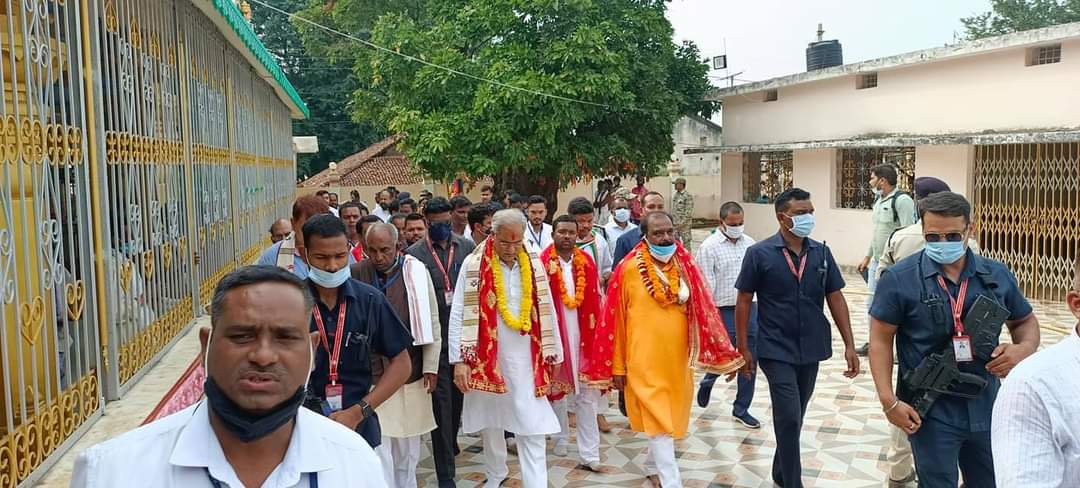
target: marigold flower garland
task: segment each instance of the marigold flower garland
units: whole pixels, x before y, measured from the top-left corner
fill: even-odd
[[[656,267],[653,263],[651,255],[647,246],[642,246],[637,255],[637,267],[646,288],[652,297],[663,306],[673,304],[678,301],[680,279],[676,263],[670,263],[665,273],[667,284],[662,282],[656,272]],[[658,281],[661,289],[656,289]]]
[[[572,271],[575,278],[575,296],[571,299],[560,275],[561,268],[560,259],[557,253],[552,253],[549,260],[548,271],[550,283],[558,283],[561,291],[561,299],[563,303],[567,308],[572,310],[576,309],[583,303],[586,293],[585,255],[580,249],[574,248],[572,261],[573,265]]]
[[[522,247],[517,254],[518,265],[521,269],[522,300],[519,317],[515,318],[508,307],[509,301],[506,294],[506,287],[499,259],[492,253],[490,259],[497,301],[497,307],[501,316],[508,327],[524,334],[530,333],[532,328],[531,311],[533,304],[533,277],[528,254]]]

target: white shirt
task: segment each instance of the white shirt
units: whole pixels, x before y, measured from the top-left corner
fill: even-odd
[[[742,267],[743,260],[747,250],[754,244],[755,240],[745,234],[733,243],[722,231],[718,230],[704,240],[698,251],[695,259],[709,285],[716,306],[721,307],[735,306],[738,293],[735,284]]]
[[[533,367],[532,336],[522,334],[508,327],[498,312],[497,339],[498,343],[497,364],[507,387],[507,393],[497,394],[475,391],[465,392],[462,413],[462,430],[467,434],[490,428],[502,429],[520,435],[545,435],[558,433],[562,428],[547,397],[536,397]],[[465,303],[466,274],[462,271],[455,286],[449,321],[448,346],[449,363],[454,364],[462,362],[461,341]],[[506,296],[510,313],[519,316],[522,296],[520,265],[509,266],[496,258],[507,284]],[[554,323],[553,338],[557,356],[564,357],[559,327]],[[466,269],[479,255],[469,255],[461,269]],[[554,308],[550,317],[557,320]],[[543,270],[535,270],[541,274],[535,276],[544,277]],[[553,304],[549,293],[548,304]]]
[[[379,217],[384,223],[389,222],[391,217],[391,213],[384,209],[380,206],[376,205],[374,210],[369,214]]]
[[[331,206],[332,207],[328,207],[331,214],[332,214],[337,217],[339,217],[339,209]]]
[[[539,233],[535,233],[531,223],[526,226],[525,239],[526,242],[534,252],[539,253],[546,249],[549,245],[553,244],[552,230],[552,226],[546,223],[542,223],[541,229]]]
[[[625,228],[619,226],[612,217],[608,223],[603,226],[607,234],[608,248],[614,250],[616,246],[619,237],[628,232],[638,228],[638,226],[628,221]]]
[[[244,488],[225,456],[210,423],[206,402],[202,401],[191,407],[92,447],[80,454],[76,460],[70,486],[94,488],[152,487],[163,488],[211,488],[210,475],[224,487]],[[274,469],[263,484],[262,488],[305,488],[309,486],[308,473],[317,473],[319,487],[362,486],[369,488],[386,488],[380,463],[374,452],[363,438],[339,424],[304,408],[300,408],[290,442],[282,462]]]
[[[1063,488],[1080,486],[1080,339],[1075,330],[1062,341],[1031,356],[1015,367],[1004,381],[994,405],[991,433],[996,482],[1000,487],[1047,488]]]

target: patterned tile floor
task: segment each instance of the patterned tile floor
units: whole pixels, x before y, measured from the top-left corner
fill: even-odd
[[[802,454],[804,485],[810,487],[848,488],[886,486],[887,466],[885,459],[889,437],[888,425],[881,413],[865,357],[860,376],[853,380],[843,378],[842,341],[833,330],[834,357],[821,365],[817,384],[805,421],[802,437]],[[730,414],[736,386],[717,381],[709,408],[692,407],[690,432],[686,439],[675,444],[684,485],[689,488],[772,487],[770,472],[775,443],[767,381],[761,374],[750,411],[763,423],[760,430],[749,430],[734,421]],[[616,468],[618,475],[600,475],[577,470],[576,447],[572,443],[568,457],[557,457],[548,449],[549,481],[553,487],[645,487],[642,468],[645,459],[646,439],[631,432],[613,400],[606,416],[614,430],[602,435],[601,447],[603,463]],[[481,439],[462,436],[459,443],[463,451],[457,462],[460,487],[482,486],[484,475]],[[856,342],[861,344],[868,335],[866,304],[869,295],[860,277],[848,272],[845,293],[850,308]],[[1075,320],[1062,303],[1036,303],[1036,310],[1042,324],[1044,346],[1060,341],[1063,332],[1075,324]],[[419,473],[423,486],[436,486],[433,463],[425,445]],[[516,457],[509,458],[511,479],[504,487],[521,487]],[[695,230],[695,237],[700,240],[706,234]]]
[[[802,452],[805,486],[846,488],[883,486],[886,470],[884,460],[889,431],[877,402],[866,362],[861,375],[853,381],[843,378],[843,360],[835,358],[823,363],[802,434]],[[763,422],[761,430],[748,430],[732,420],[730,412],[735,393],[735,384],[716,383],[711,404],[705,410],[693,405],[689,436],[675,445],[685,486],[689,488],[770,487],[769,475],[775,443],[772,428],[767,382],[762,374],[750,411]],[[194,327],[122,400],[109,403],[104,417],[34,485],[39,488],[67,487],[73,456],[91,445],[137,427],[198,351],[197,336]],[[616,407],[605,413],[614,430],[609,434],[602,434],[602,455],[604,463],[617,469],[618,475],[598,475],[576,470],[576,448],[571,444],[569,457],[557,458],[549,450],[548,459],[551,486],[559,488],[645,486],[641,469],[647,441],[631,432]],[[1054,345],[1076,322],[1062,303],[1035,303],[1036,312],[1043,327],[1043,345]],[[463,452],[458,458],[459,487],[468,488],[481,485],[484,475],[480,438],[460,437]],[[859,277],[847,273],[848,287],[845,292],[851,310],[856,342],[862,342],[867,335],[865,304],[868,294]],[[421,486],[436,487],[433,465],[425,443],[419,474]],[[510,457],[511,480],[504,486],[521,487],[515,457]],[[842,343],[834,332],[834,350],[841,351]],[[694,234],[698,242],[708,234],[697,229]]]

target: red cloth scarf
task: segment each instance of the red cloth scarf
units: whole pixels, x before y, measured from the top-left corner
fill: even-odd
[[[466,289],[465,314],[467,319],[469,307],[479,306],[478,329],[476,348],[463,345],[462,352],[464,360],[472,369],[469,384],[470,389],[484,392],[500,394],[508,392],[506,384],[498,368],[498,313],[495,280],[490,267],[498,265],[493,246],[494,239],[487,239],[483,245],[480,261],[478,280],[470,276],[471,270],[466,267],[466,282],[470,288],[477,287],[478,292],[473,303],[471,289]],[[544,333],[539,314],[541,304],[538,291],[547,291],[547,287],[539,287],[539,282],[545,279],[542,269],[536,269],[534,257],[528,264],[533,267],[533,309],[531,315],[531,352],[534,375],[535,397],[545,396],[550,392],[552,367],[555,357],[545,357],[542,339]],[[468,328],[468,322],[463,325]]]
[[[737,370],[744,365],[744,360],[732,345],[721,317],[706,281],[690,254],[681,243],[676,243],[676,252],[674,257],[680,270],[680,274],[690,290],[690,297],[687,306],[690,346],[689,356],[694,366],[709,373],[724,374]],[[622,283],[626,266],[636,267],[636,255],[648,244],[643,240],[634,249],[618,266],[610,279],[607,298],[615,301],[605,305],[605,322],[615,324],[617,310],[621,309],[620,304]],[[649,297],[658,307],[663,305]]]
[[[576,310],[578,317],[580,340],[579,344],[570,344],[566,328],[563,307],[558,305],[562,302],[563,284],[562,270],[557,252],[553,243],[545,249],[541,256],[541,262],[545,264],[552,295],[556,303],[555,307],[564,351],[564,361],[558,374],[554,379],[549,398],[554,401],[575,392],[571,354],[578,356],[578,382],[596,389],[605,390],[610,388],[612,375],[612,357],[614,349],[614,331],[603,318],[600,308],[601,295],[598,280],[598,272],[594,261],[588,254],[575,247],[573,253],[582,255],[585,261],[585,290],[575,290],[575,296],[583,292],[585,297]]]

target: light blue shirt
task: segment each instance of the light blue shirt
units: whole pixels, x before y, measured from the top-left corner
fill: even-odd
[[[280,241],[271,246],[263,252],[256,263],[258,265],[277,266],[277,258],[281,246],[284,241]],[[303,280],[307,279],[309,272],[309,268],[306,262],[298,254],[294,256],[294,262],[293,273],[299,278]],[[349,266],[356,263],[355,258],[349,253],[348,260]]]

